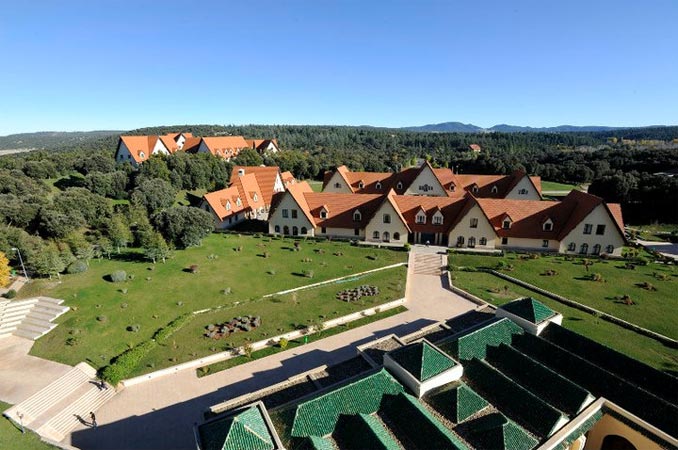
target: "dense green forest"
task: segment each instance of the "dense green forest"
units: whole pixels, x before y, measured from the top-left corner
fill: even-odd
[[[666,222],[678,224],[678,178],[655,173],[678,170],[678,127],[668,127],[595,133],[426,133],[387,129],[328,126],[247,126],[188,125],[134,130],[132,134],[159,134],[172,131],[189,131],[198,136],[236,134],[251,138],[277,138],[282,149],[280,153],[263,158],[249,149],[230,163],[210,155],[177,154],[166,157],[154,157],[135,170],[129,164],[116,165],[113,157],[118,141],[117,135],[82,139],[57,145],[50,149],[0,157],[0,250],[16,259],[12,246],[20,249],[30,270],[38,276],[58,276],[60,272],[85,270],[90,258],[110,256],[126,245],[142,247],[148,260],[163,259],[172,249],[196,245],[211,230],[211,217],[200,209],[175,205],[177,192],[201,189],[212,190],[226,186],[233,164],[256,165],[264,163],[292,171],[298,179],[321,179],[324,171],[345,163],[353,170],[394,171],[413,164],[417,158],[427,158],[434,166],[449,167],[465,173],[506,173],[519,168],[548,180],[575,183],[591,183],[590,192],[622,204],[626,221],[630,223]],[[473,143],[483,147],[479,154],[470,153],[468,146]]]
[[[87,143],[106,136],[117,135],[122,131],[108,130],[104,131],[72,132],[40,132],[15,134],[4,136],[0,136],[0,150],[7,149],[51,149],[65,147],[81,143]]]

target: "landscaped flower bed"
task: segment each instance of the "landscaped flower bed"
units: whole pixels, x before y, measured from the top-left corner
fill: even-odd
[[[349,302],[353,302],[358,301],[361,297],[366,296],[374,296],[379,295],[379,288],[376,286],[366,285],[362,285],[355,288],[343,290],[337,293],[336,298],[343,301]]]

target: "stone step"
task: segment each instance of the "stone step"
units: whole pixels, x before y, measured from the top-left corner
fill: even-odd
[[[80,419],[90,422],[90,412],[95,412],[111,398],[115,395],[115,391],[112,387],[102,390],[93,385],[90,389],[74,401],[36,430],[41,435],[59,441],[63,440],[70,431],[80,424]]]
[[[25,338],[27,339],[36,340],[45,334],[46,333],[40,332],[27,330],[19,329],[18,328],[14,330],[12,334],[16,336]]]

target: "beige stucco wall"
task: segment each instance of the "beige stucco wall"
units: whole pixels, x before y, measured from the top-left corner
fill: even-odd
[[[628,440],[638,450],[658,450],[662,448],[654,442],[610,415],[606,414],[601,419],[588,433],[586,441],[585,450],[597,450],[601,448],[604,438],[609,435],[618,435]]]
[[[588,244],[589,248],[588,252],[591,254],[594,244],[601,244],[601,254],[606,252],[606,247],[613,244],[614,248],[612,255],[617,256],[621,256],[624,243],[624,240],[617,228],[616,224],[608,213],[604,205],[600,204],[567,235],[561,242],[559,250],[562,253],[578,254],[583,243]],[[596,235],[596,227],[600,224],[605,224],[605,231],[603,235]],[[593,224],[592,234],[584,234],[584,228],[587,223]],[[568,252],[567,247],[572,242],[576,243],[576,247],[574,252]]]
[[[151,153],[153,155],[160,154],[169,155],[169,151],[168,150],[165,146],[160,139],[158,139],[155,144],[153,149]],[[149,156],[151,155],[146,155]]]
[[[558,252],[560,247],[560,242],[556,240],[554,235],[554,239],[549,239],[549,247],[542,247],[543,239],[518,238],[508,237],[508,242],[505,246],[501,244],[501,237],[497,241],[496,249],[511,249],[522,250],[541,251]]]
[[[379,208],[368,224],[366,226],[364,232],[365,240],[373,242],[380,242],[382,241],[381,237],[385,231],[390,234],[390,242],[399,242],[406,243],[408,238],[408,232],[406,226],[401,220],[399,215],[389,201],[385,201]],[[391,224],[383,224],[383,214],[390,214],[391,218]],[[376,230],[380,233],[380,239],[374,239],[373,235]],[[400,239],[397,240],[393,238],[395,232],[400,233]]]
[[[300,231],[302,227],[306,227],[308,231],[306,235],[311,236],[314,234],[314,227],[310,222],[292,196],[288,191],[284,195],[280,203],[275,210],[269,217],[269,233],[274,234],[275,226],[279,224],[281,235],[285,225],[289,227],[290,235],[292,234],[292,227],[297,226]],[[287,209],[289,212],[288,218],[283,218],[282,213],[283,209]],[[293,220],[291,210],[297,209],[297,218]]]
[[[438,196],[447,196],[447,194],[436,177],[431,169],[427,166],[422,170],[405,192],[406,195],[415,195]],[[427,185],[433,188],[432,190],[428,191],[419,190],[419,187]]]
[[[525,175],[504,198],[508,199],[529,200],[541,200],[538,192],[527,175]],[[520,189],[526,189],[528,192],[524,195],[519,194]]]
[[[495,231],[478,205],[474,205],[453,229],[449,232],[449,247],[456,247],[456,243],[459,236],[464,236],[464,247],[468,247],[468,237],[476,237],[476,248],[494,248],[499,243]],[[471,228],[470,225],[471,218],[478,218],[478,224],[477,228]],[[487,239],[487,245],[483,246],[480,245],[480,240],[483,236]]]
[[[345,238],[354,239],[364,239],[365,235],[364,233],[364,229],[359,229],[359,235],[354,235],[354,228],[335,228],[331,227],[327,227],[324,234],[321,227],[317,227],[315,232],[316,236],[329,236]]]
[[[124,142],[120,141],[119,146],[116,153],[116,162],[129,162],[136,166],[137,162],[131,157],[131,154]]]
[[[353,193],[344,179],[336,170],[328,183],[323,190],[323,192],[342,193]],[[340,183],[341,187],[337,188],[335,187],[335,183]]]

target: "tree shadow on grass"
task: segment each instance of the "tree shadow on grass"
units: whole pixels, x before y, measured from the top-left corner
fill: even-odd
[[[143,254],[132,252],[124,252],[119,254],[113,253],[111,255],[111,260],[119,261],[124,262],[150,262]]]
[[[72,175],[67,178],[60,179],[54,183],[54,186],[63,191],[68,188],[75,187],[85,187],[85,181],[83,177],[74,175]]]

